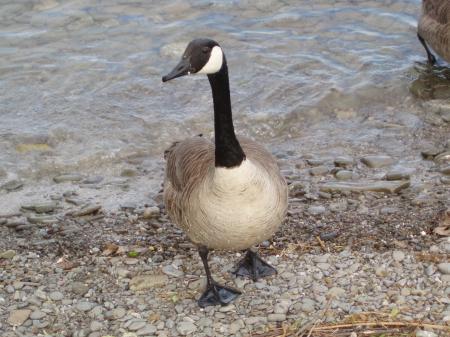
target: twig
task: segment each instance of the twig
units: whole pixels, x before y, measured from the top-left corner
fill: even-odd
[[[326,246],[322,239],[318,236],[316,236],[316,239],[324,252],[327,252]]]

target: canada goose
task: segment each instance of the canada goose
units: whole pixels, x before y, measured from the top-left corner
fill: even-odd
[[[422,14],[418,26],[418,37],[427,52],[428,60],[430,64],[433,64],[437,61],[435,57],[428,48],[427,44],[439,55],[448,62],[450,62],[450,0],[423,0],[422,9]]]
[[[217,283],[211,276],[207,258],[210,249],[230,250],[234,251],[248,249],[245,257],[238,265],[234,273],[240,276],[248,276],[256,280],[260,277],[275,274],[276,270],[257,256],[250,248],[272,236],[284,219],[287,207],[287,186],[272,155],[256,142],[243,137],[236,138],[233,125],[227,62],[224,54],[218,43],[209,39],[195,39],[189,43],[178,65],[167,75],[162,78],[163,82],[189,74],[207,74],[211,86],[214,109],[214,127],[215,139],[211,141],[201,137],[196,137],[175,143],[166,151],[165,156],[167,161],[164,194],[164,200],[167,211],[172,221],[181,227],[197,247],[204,266],[207,278],[207,288],[198,301],[200,307],[211,305],[226,305],[239,296],[240,291]]]

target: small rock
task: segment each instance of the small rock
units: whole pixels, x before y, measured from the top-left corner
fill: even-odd
[[[308,213],[312,215],[319,215],[325,213],[326,211],[325,207],[321,205],[315,206],[313,205],[308,208]]]
[[[405,256],[405,254],[401,251],[396,250],[396,251],[393,252],[393,259],[398,262],[400,262],[404,260]]]
[[[14,326],[19,326],[23,324],[29,317],[31,313],[31,310],[27,309],[23,309],[19,310],[15,310],[11,312],[8,318],[8,323]]]
[[[90,310],[94,307],[94,304],[89,302],[82,301],[82,302],[77,303],[76,308],[78,310],[84,312],[86,312]]]
[[[71,285],[71,291],[77,295],[82,296],[84,296],[88,291],[88,287],[84,284],[80,282],[73,282]]]
[[[182,277],[184,276],[184,272],[176,268],[172,265],[167,265],[162,268],[162,272],[167,275],[173,277],[177,278]]]
[[[270,322],[278,322],[285,321],[286,319],[286,314],[278,313],[272,313],[267,316],[267,320]]]
[[[319,187],[321,191],[330,192],[363,192],[368,191],[386,193],[397,193],[401,190],[406,188],[410,186],[410,181],[369,181],[367,182],[332,182],[326,183],[320,186]]]
[[[390,171],[385,175],[385,179],[389,181],[402,180],[409,180],[412,172],[414,171],[412,170],[401,169],[397,169],[395,170]]]
[[[64,297],[64,296],[61,292],[57,291],[56,291],[49,293],[49,298],[54,301],[61,301]]]
[[[371,168],[379,168],[391,165],[395,162],[391,157],[382,155],[376,155],[374,156],[366,156],[361,159],[362,162],[366,165]]]
[[[140,336],[147,336],[154,335],[157,331],[157,327],[153,326],[155,325],[146,324],[145,326],[137,331],[136,332],[137,335]]]
[[[337,157],[334,161],[335,166],[340,167],[348,167],[353,165],[354,163],[354,162],[353,158],[349,157],[345,157],[341,156],[343,157]]]
[[[301,309],[303,312],[310,313],[314,311],[315,310],[315,306],[316,302],[313,300],[308,298],[304,298],[301,304]]]
[[[450,263],[441,263],[437,265],[438,270],[442,273],[445,274],[450,274]]]
[[[430,331],[418,330],[416,332],[416,337],[437,337],[439,336],[435,333]]]
[[[145,327],[146,323],[144,320],[134,320],[128,325],[127,329],[132,331],[136,331]]]
[[[116,320],[119,319],[120,319],[126,315],[126,311],[125,309],[121,307],[117,307],[111,311],[111,317]]]
[[[0,186],[0,190],[4,189],[5,190],[9,192],[17,190],[21,188],[24,184],[22,181],[16,180],[11,180]]]
[[[73,214],[71,215],[76,217],[89,215],[97,212],[101,209],[101,205],[87,205],[79,210],[72,213]]]
[[[53,212],[58,206],[57,202],[47,201],[46,202],[42,202],[30,204],[25,204],[20,207],[24,210],[29,210],[34,211],[38,213],[46,213]]]
[[[352,171],[344,170],[339,170],[335,175],[336,179],[341,180],[349,180],[353,179],[353,173]]]
[[[310,171],[309,171],[312,176],[317,176],[326,175],[329,171],[329,169],[325,166],[316,166],[318,167],[311,168]]]
[[[154,206],[145,208],[142,215],[144,219],[151,219],[158,218],[160,215],[160,210],[158,207]]]
[[[332,287],[328,292],[328,296],[332,298],[338,298],[345,294],[345,290],[342,288],[336,287]]]
[[[180,334],[184,336],[195,332],[197,329],[197,327],[191,322],[183,321],[179,323],[178,323],[176,327],[176,329],[178,332]]]
[[[274,313],[277,314],[287,314],[291,305],[291,301],[286,299],[287,300],[280,300],[275,304],[274,309]]]
[[[101,322],[97,321],[92,321],[90,324],[90,330],[93,331],[98,331],[102,329],[103,328],[103,324]]]
[[[450,175],[450,166],[447,166],[439,170],[442,174],[449,175]]]
[[[129,286],[130,284],[130,289],[135,292],[158,287],[162,287],[168,283],[168,278],[166,275],[158,274],[156,275],[142,275],[133,277],[130,281]]]
[[[15,254],[16,256],[16,251],[12,250],[7,250],[1,253],[0,254],[0,259],[10,259],[14,258]]]
[[[34,320],[38,320],[44,318],[46,315],[47,314],[43,312],[38,310],[36,310],[31,313],[30,318]]]
[[[58,183],[69,182],[77,182],[82,180],[83,178],[84,177],[78,174],[62,174],[64,175],[60,175],[53,178],[54,182]]]

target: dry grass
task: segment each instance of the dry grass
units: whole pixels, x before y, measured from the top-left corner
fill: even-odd
[[[304,324],[299,323],[289,324],[284,324],[280,326],[267,326],[266,330],[262,332],[252,334],[251,337],[415,337],[415,332],[419,329],[433,330],[439,336],[450,336],[450,327],[442,325],[418,322],[396,321],[392,314],[369,312],[350,316],[341,322],[333,324],[322,324],[320,319]]]

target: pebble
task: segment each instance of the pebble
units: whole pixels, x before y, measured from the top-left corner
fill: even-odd
[[[158,274],[154,275],[142,275],[133,277],[130,281],[129,286],[130,284],[130,289],[135,292],[150,289],[157,287],[161,287],[167,284],[168,282],[168,277],[165,275],[161,274]]]
[[[160,210],[158,207],[154,206],[150,207],[148,207],[144,209],[142,216],[145,219],[154,219],[159,217],[160,215]]]
[[[27,309],[23,309],[19,310],[15,310],[11,312],[8,318],[8,323],[14,326],[19,326],[23,324],[29,317],[31,313],[31,310]]]
[[[396,251],[393,252],[393,259],[398,262],[400,262],[404,260],[405,256],[405,254],[401,251],[396,250]]]
[[[16,252],[13,250],[7,250],[0,253],[0,259],[11,259],[15,257],[16,256]]]
[[[305,298],[301,303],[301,310],[307,313],[310,313],[314,311],[315,310],[315,306],[316,302],[314,300],[307,298]]]
[[[316,206],[312,205],[313,206],[309,206],[308,211],[309,214],[314,215],[319,215],[325,213],[326,211],[325,207],[321,205]]]
[[[61,292],[57,291],[56,291],[49,293],[49,298],[54,301],[61,301],[64,297],[64,296]]]
[[[274,313],[277,314],[287,314],[291,305],[291,301],[286,299],[287,300],[280,300],[275,304],[274,309]]]
[[[439,170],[440,172],[441,173],[446,175],[450,175],[450,166],[447,166]]]
[[[353,173],[352,171],[344,170],[339,170],[335,175],[336,179],[341,180],[349,180],[353,179]]]
[[[47,314],[41,311],[37,310],[31,313],[30,318],[34,320],[38,320],[44,318],[46,315]]]
[[[346,167],[351,166],[355,163],[354,162],[353,158],[349,157],[342,156],[340,157],[335,158],[334,162],[335,166],[340,167]]]
[[[77,182],[82,180],[83,178],[84,177],[78,174],[62,174],[64,175],[60,175],[53,178],[54,182],[58,183],[71,182]]]
[[[312,176],[317,176],[326,175],[329,171],[329,169],[325,166],[316,166],[318,167],[311,168],[310,171],[309,171]]]
[[[88,292],[89,288],[84,284],[80,282],[73,282],[70,287],[72,292],[80,296],[83,296]]]
[[[373,182],[371,181],[369,182],[331,182],[325,183],[319,186],[321,191],[330,192],[363,192],[367,191],[387,193],[396,193],[410,186],[410,181],[377,181]]]
[[[158,329],[154,325],[146,324],[145,326],[137,331],[136,332],[137,335],[140,336],[148,336],[152,335],[156,333]]]
[[[184,336],[190,334],[194,333],[197,329],[196,324],[195,326],[192,322],[182,321],[177,324],[176,329],[178,332],[180,334]]]
[[[126,325],[127,329],[132,331],[136,331],[145,327],[146,323],[144,320],[132,320],[131,323]]]
[[[172,277],[179,278],[184,276],[184,272],[176,268],[172,265],[167,265],[162,268],[162,272],[167,275]]]
[[[83,302],[78,302],[76,305],[76,309],[80,311],[85,312],[91,310],[94,306],[94,304],[90,302],[82,301]]]
[[[421,330],[417,330],[416,333],[416,337],[437,337],[439,336],[435,333],[430,331]]]
[[[22,205],[21,207],[23,210],[27,210],[34,211],[38,213],[46,213],[53,212],[58,206],[57,202],[47,201],[46,202],[42,202]]]
[[[101,205],[97,205],[93,204],[95,205],[88,205],[83,207],[77,211],[73,212],[72,215],[73,216],[77,217],[89,215],[97,212],[101,209]]]
[[[126,311],[125,309],[121,307],[118,307],[114,309],[109,313],[111,313],[111,317],[114,319],[120,319],[126,315]]]
[[[92,321],[89,326],[91,331],[98,331],[102,329],[103,328],[103,324],[101,322],[97,321]]]
[[[338,287],[332,287],[328,292],[328,296],[332,298],[338,298],[345,294],[345,289]]]
[[[371,168],[379,168],[391,165],[395,162],[390,156],[380,155],[378,155],[374,156],[366,156],[360,159],[366,165]]]
[[[0,186],[0,190],[4,189],[5,190],[9,192],[17,190],[21,188],[24,184],[22,181],[18,180],[11,180]]]
[[[450,274],[450,263],[446,262],[447,263],[441,263],[437,265],[438,270],[442,273],[447,275]]]
[[[401,180],[409,180],[412,172],[412,170],[401,169],[398,169],[390,171],[385,175],[385,179],[390,181]]]
[[[278,322],[285,321],[286,319],[286,314],[278,313],[272,313],[267,316],[267,320],[270,322]]]

